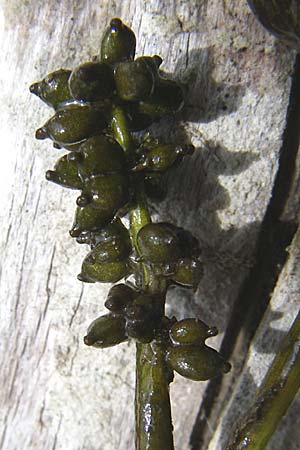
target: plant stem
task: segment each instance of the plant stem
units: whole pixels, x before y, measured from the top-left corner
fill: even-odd
[[[173,378],[172,371],[166,366],[164,345],[157,343],[136,343],[136,378],[135,401],[136,435],[135,442],[136,450],[174,450],[173,439],[173,431],[169,390],[169,384]],[[137,253],[141,257],[137,242],[137,236],[140,229],[152,221],[145,198],[143,182],[137,178],[137,183],[135,197],[130,210],[130,230],[133,243]],[[113,108],[111,126],[115,138],[122,147],[129,161],[133,156],[134,144],[128,125],[127,119],[121,107],[117,106]],[[157,278],[146,265],[142,264],[144,274],[143,285],[144,291],[161,297],[162,306],[164,310],[166,283]]]
[[[283,341],[279,351],[271,367],[268,372],[254,405],[247,414],[242,423],[235,431],[232,443],[227,446],[225,450],[238,450],[242,449],[253,450],[263,450],[267,444],[282,418],[285,414],[300,387],[300,312],[299,312],[292,326]]]
[[[172,380],[172,372],[167,368],[165,360],[165,351],[162,345],[151,343],[149,344],[137,343],[136,348],[136,391],[135,404],[136,426],[136,450],[174,450],[172,430],[173,432],[169,391],[169,384]],[[143,197],[143,193],[139,192],[138,195],[139,200],[131,211],[130,216],[132,238],[137,251],[139,253],[136,236],[139,230],[148,223],[151,222],[150,216]],[[160,284],[153,275],[144,265],[144,279],[145,289],[149,292],[159,295],[163,295],[163,302],[165,294],[165,285]]]
[[[136,450],[174,450],[173,441],[171,411],[169,392],[169,385],[171,374],[167,369],[165,361],[165,353],[162,347],[156,344],[145,344],[137,343],[136,358],[136,396],[135,401],[136,423]]]

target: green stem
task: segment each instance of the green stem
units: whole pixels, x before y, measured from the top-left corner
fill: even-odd
[[[141,257],[140,251],[137,244],[137,235],[141,228],[143,228],[146,224],[151,223],[151,217],[148,210],[147,205],[143,191],[143,186],[141,182],[136,190],[136,195],[135,200],[131,208],[130,213],[130,228],[134,246],[137,250],[138,253]]]
[[[136,397],[135,401],[136,415],[136,450],[174,450],[173,441],[171,411],[169,392],[169,384],[171,375],[166,366],[165,359],[165,353],[161,346],[153,344],[145,344],[137,343],[136,364]]]
[[[136,393],[135,404],[136,426],[136,450],[174,450],[173,442],[171,410],[169,391],[169,384],[172,380],[172,374],[166,365],[165,358],[165,351],[162,345],[152,343],[148,344],[137,343],[136,348]],[[151,219],[142,192],[139,192],[137,201],[130,213],[131,232],[133,241],[139,255],[141,256],[137,244],[137,233],[142,227],[151,222]],[[165,294],[165,286],[160,283],[147,267],[144,266],[144,280],[145,288],[148,292],[160,294]]]
[[[173,376],[165,361],[165,350],[163,344],[152,343],[148,344],[142,343],[136,343],[136,379],[135,402],[136,432],[136,450],[174,450],[173,439],[173,431],[169,390],[169,384],[172,380]],[[140,229],[151,222],[151,217],[145,200],[143,182],[137,179],[136,194],[130,212],[130,230],[133,243],[138,255],[142,257],[137,242],[137,235]],[[132,158],[134,151],[134,143],[128,125],[127,117],[121,107],[115,106],[112,112],[112,130],[115,138],[122,147],[128,159]],[[146,292],[160,296],[162,300],[162,307],[164,307],[166,288],[166,283],[157,278],[147,266],[142,263],[144,275],[143,287]]]
[[[300,311],[290,330],[284,339],[280,349],[271,367],[268,372],[254,405],[247,414],[242,423],[234,433],[234,438],[231,444],[226,447],[226,450],[238,450],[242,449],[253,450],[263,450],[267,444],[297,393],[300,387]]]

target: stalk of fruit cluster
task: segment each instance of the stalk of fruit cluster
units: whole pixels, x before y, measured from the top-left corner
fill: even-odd
[[[136,375],[135,398],[135,450],[174,450],[173,439],[173,431],[169,390],[169,384],[173,378],[172,372],[167,366],[165,358],[166,351],[160,343],[143,343],[136,341]],[[143,180],[135,189],[136,194],[130,212],[130,232],[133,245],[138,255],[142,257],[137,241],[137,235],[144,226],[151,223],[151,219],[144,193]],[[133,148],[133,142],[124,113],[120,107],[114,107],[113,112],[112,129],[115,138],[129,158]],[[157,279],[146,266],[142,264],[143,282],[143,292],[160,296],[164,308],[166,289],[166,282]]]
[[[167,369],[165,359],[165,352],[163,348],[160,344],[150,343],[151,344],[136,343],[136,391],[135,404],[136,426],[136,450],[174,450],[173,442],[171,410],[169,391],[169,384],[172,379],[172,372]]]
[[[167,366],[165,358],[166,352],[162,343],[142,343],[137,341],[136,346],[136,375],[135,398],[135,417],[136,425],[135,446],[136,450],[174,450],[173,439],[173,431],[169,390],[169,384],[173,378],[173,373]],[[143,190],[143,183],[142,181],[136,189],[136,195],[130,211],[130,232],[133,244],[138,255],[142,257],[137,241],[138,232],[146,225],[151,223],[151,217],[149,213]],[[157,295],[161,298],[162,308],[164,308],[166,289],[166,282],[163,280],[158,280],[155,276],[146,266],[142,264],[143,280],[143,289],[145,293]],[[122,115],[115,115],[115,127],[119,135],[130,135],[129,131],[125,129],[125,122],[117,119]]]

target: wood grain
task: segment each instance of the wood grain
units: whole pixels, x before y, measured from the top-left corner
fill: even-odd
[[[48,143],[34,141],[34,132],[52,113],[28,92],[28,86],[52,70],[73,67],[98,53],[102,32],[112,17],[119,16],[137,33],[137,54],[159,54],[164,58],[162,69],[187,85],[186,108],[178,118],[166,120],[152,131],[170,141],[190,139],[196,148],[196,154],[168,177],[169,197],[164,203],[154,208],[155,217],[160,220],[170,220],[191,230],[201,242],[205,276],[196,294],[172,290],[169,295],[168,313],[180,317],[195,316],[219,328],[220,336],[210,344],[219,348],[225,334],[234,364],[231,377],[222,383],[214,402],[209,398],[217,389],[208,383],[190,382],[177,376],[171,388],[175,433],[175,445],[178,450],[201,449],[220,450],[233,422],[244,410],[272,360],[280,341],[299,308],[299,259],[295,235],[299,214],[299,138],[287,129],[287,111],[291,109],[290,93],[295,66],[295,53],[276,41],[256,21],[244,0],[138,1],[34,1],[2,0],[0,36],[2,53],[0,61],[1,115],[1,270],[0,411],[0,450],[132,450],[134,438],[134,419],[133,414],[135,361],[134,344],[122,344],[115,348],[99,351],[85,347],[81,339],[90,321],[101,314],[108,285],[84,286],[76,280],[86,249],[75,244],[67,235],[73,219],[75,194],[45,181],[44,172],[53,166],[60,152]],[[266,314],[256,313],[255,329],[247,334],[241,314],[234,333],[234,324],[228,325],[248,279],[258,262],[256,245],[259,241],[277,179],[280,167],[284,169],[278,185],[287,187],[282,193],[283,208],[276,220],[292,225],[278,229],[274,241],[280,251],[289,245],[287,256],[279,260],[275,271],[270,255],[264,261],[266,273]],[[300,446],[299,403],[295,402],[288,417],[268,448],[296,450]],[[285,152],[293,164],[284,166],[281,157],[285,145],[288,150],[293,144],[295,152]]]

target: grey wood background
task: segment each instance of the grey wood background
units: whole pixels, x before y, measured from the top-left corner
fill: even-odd
[[[137,33],[137,55],[160,54],[164,60],[162,69],[188,85],[186,107],[177,119],[169,119],[152,131],[172,141],[189,138],[196,147],[195,155],[168,177],[169,198],[154,209],[157,220],[170,220],[191,230],[201,242],[205,275],[196,295],[180,290],[170,291],[168,311],[180,317],[197,317],[219,328],[221,334],[210,344],[219,349],[224,336],[223,347],[233,363],[232,373],[219,384],[190,382],[177,376],[171,388],[176,450],[222,450],[232,425],[246,409],[274,356],[282,338],[299,310],[299,239],[297,228],[299,213],[299,160],[297,134],[300,114],[290,97],[296,54],[268,34],[253,17],[245,0],[131,1],[11,0],[1,0],[0,30],[1,54],[0,63],[1,203],[0,404],[0,450],[132,450],[134,435],[134,414],[135,349],[133,342],[102,351],[86,348],[81,340],[90,321],[102,313],[107,285],[84,285],[75,279],[87,250],[75,244],[67,235],[73,218],[75,194],[45,181],[44,172],[53,166],[60,153],[47,142],[35,142],[34,132],[52,112],[29,93],[28,86],[52,70],[73,67],[98,53],[102,32],[112,17],[120,17]],[[300,402],[296,400],[268,448],[296,450],[300,447]],[[276,218],[273,229],[268,214]],[[249,302],[256,307],[249,311]]]

